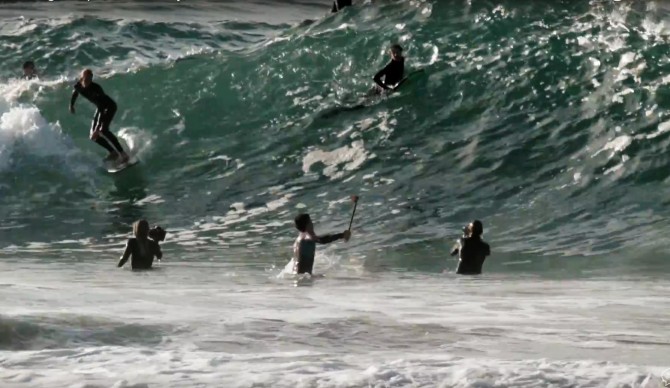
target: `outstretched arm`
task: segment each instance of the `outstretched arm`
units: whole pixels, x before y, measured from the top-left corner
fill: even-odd
[[[128,260],[131,254],[130,242],[128,242],[125,249],[123,254],[117,266],[118,268],[123,267],[123,266]]]
[[[315,241],[320,244],[328,244],[343,238],[343,233],[338,233],[336,234],[331,234],[319,236],[315,238]]]
[[[320,244],[328,244],[335,241],[342,239],[346,241],[348,241],[350,237],[350,231],[346,231],[342,233],[341,233],[318,236],[315,236],[315,242],[319,243]]]

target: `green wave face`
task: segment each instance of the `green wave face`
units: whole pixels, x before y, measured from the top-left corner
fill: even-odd
[[[362,257],[367,267],[440,271],[462,225],[475,218],[481,219],[494,252],[490,265],[501,272],[520,269],[504,263],[531,262],[520,270],[580,269],[590,266],[657,268],[665,220],[669,146],[667,33],[662,21],[667,12],[663,3],[538,2],[389,1],[352,7],[333,16],[315,3],[183,6],[177,18],[174,4],[125,3],[113,11],[108,4],[37,6],[27,14],[17,5],[4,5],[5,23],[0,29],[0,118],[0,253],[14,257],[22,252],[48,252],[48,257],[85,258],[116,251],[138,217],[167,227],[170,253],[191,261],[213,258],[261,266],[286,260],[295,231],[291,221],[298,212],[310,212],[320,232],[340,231],[348,226],[352,193],[361,197],[347,254]],[[66,109],[77,72],[92,67],[97,81],[120,107],[111,128],[140,156],[141,164],[114,176],[102,170],[103,149],[87,140],[93,107],[81,98],[74,116]],[[374,73],[389,61],[388,46],[397,42],[404,48],[408,73],[418,70],[395,94],[366,98]],[[17,80],[22,62],[28,58],[36,60],[41,79],[34,81]]]

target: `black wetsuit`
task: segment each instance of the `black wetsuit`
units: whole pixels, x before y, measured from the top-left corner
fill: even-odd
[[[99,128],[102,132],[95,142],[105,148],[112,154],[120,154],[124,152],[122,147],[114,134],[108,129],[117,109],[117,105],[110,97],[106,95],[99,84],[92,82],[88,87],[84,88],[79,81],[74,86],[74,90],[71,99],[70,105],[74,106],[79,93],[95,105],[97,109],[94,116],[91,128],[91,133]]]
[[[295,265],[294,272],[300,274],[309,273],[311,276],[313,269],[315,252],[316,248],[316,244],[327,244],[338,240],[344,238],[344,234],[340,233],[331,235],[318,236],[313,239],[305,239],[304,233],[302,233],[296,240],[294,249],[299,246],[300,257],[295,257]]]
[[[353,5],[351,0],[335,0],[333,4],[332,10],[331,12],[333,13],[337,12],[343,8],[344,7]]]
[[[158,242],[150,239],[147,239],[144,245],[144,250],[139,240],[135,238],[130,238],[127,243],[123,256],[119,262],[117,267],[122,267],[130,257],[132,257],[131,264],[133,269],[150,269],[152,266],[154,257],[158,257],[159,261],[162,257],[162,253]]]
[[[374,76],[374,82],[379,86],[384,89],[389,89],[396,85],[397,83],[401,81],[404,75],[404,57],[400,57],[396,60],[392,60],[381,70]],[[384,81],[382,83],[382,76],[384,77]]]
[[[460,258],[457,273],[460,274],[470,275],[481,274],[483,264],[487,256],[490,256],[490,246],[477,236],[473,236],[471,237],[461,238],[459,241],[459,247],[452,251],[452,255],[460,253]]]

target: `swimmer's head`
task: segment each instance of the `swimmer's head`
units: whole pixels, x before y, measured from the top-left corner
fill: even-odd
[[[472,236],[481,236],[483,233],[483,226],[482,222],[478,220],[474,220],[468,226],[470,230]]]
[[[133,232],[136,238],[140,239],[145,240],[148,238],[149,230],[149,224],[146,220],[142,219],[137,221],[133,224]]]
[[[309,214],[302,213],[304,214],[299,214],[295,219],[295,225],[297,229],[301,232],[306,232],[310,231],[313,227],[313,225],[310,217]]]
[[[88,87],[92,81],[93,77],[93,73],[92,70],[87,68],[81,72],[81,76],[80,80],[83,87]]]
[[[403,51],[402,47],[398,44],[395,44],[390,47],[390,51],[393,58],[394,59],[398,58],[402,56],[402,51]]]
[[[34,75],[35,71],[35,65],[33,61],[27,61],[23,64],[22,69],[23,67],[24,76],[28,76],[29,77]]]

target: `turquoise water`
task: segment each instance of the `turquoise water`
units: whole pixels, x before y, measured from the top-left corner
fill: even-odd
[[[127,225],[141,215],[186,234],[170,238],[175,250],[197,241],[201,248],[239,248],[242,256],[249,245],[261,239],[270,260],[282,251],[293,234],[289,222],[302,203],[324,229],[344,228],[351,205],[344,200],[349,194],[361,194],[359,234],[352,242],[357,252],[370,253],[377,264],[440,270],[451,241],[469,219],[482,218],[496,254],[551,266],[543,257],[587,265],[595,258],[617,256],[614,265],[624,265],[631,256],[656,271],[654,256],[663,249],[664,211],[668,137],[665,119],[665,43],[662,4],[563,4],[546,12],[531,3],[457,6],[449,2],[390,2],[324,17],[317,5],[296,7],[295,16],[280,15],[270,23],[249,22],[256,13],[227,9],[225,4],[185,7],[194,15],[177,21],[169,10],[182,6],[163,4],[151,15],[135,2],[111,13],[101,5],[72,5],[56,15],[10,16],[2,30],[3,89],[10,106],[4,108],[2,166],[2,215],[6,229],[1,238],[3,246],[87,239],[127,232]],[[120,105],[113,129],[141,149],[142,166],[117,177],[100,172],[98,160],[104,152],[86,139],[93,108],[83,100],[75,117],[66,110],[72,81],[83,67],[92,67],[101,85]],[[397,41],[405,47],[409,69],[424,69],[396,95],[369,103],[366,109],[321,118],[332,107],[352,105],[370,87],[372,74],[387,62],[386,46]],[[31,84],[13,80],[26,57],[35,59],[43,77]],[[39,119],[37,134],[30,134],[25,118]],[[241,215],[230,206],[244,205],[243,222],[226,222]],[[299,23],[309,16],[318,21],[306,26]],[[529,265],[523,271],[543,270]]]
[[[203,355],[173,368],[200,371],[206,375],[188,374],[183,387],[243,374],[251,380],[230,380],[228,386],[252,386],[253,374],[244,374],[255,357],[269,357],[257,386],[497,386],[657,386],[668,334],[660,316],[665,302],[668,154],[670,144],[667,5],[661,2],[376,1],[328,15],[329,2],[143,2],[63,2],[0,5],[0,220],[4,337],[1,343],[11,383],[53,386],[87,382],[107,386],[151,382],[151,368],[131,377],[111,365],[151,354],[151,366],[197,348]],[[72,83],[85,66],[94,70],[96,80],[120,106],[111,129],[140,156],[141,164],[114,176],[103,171],[103,149],[87,140],[93,106],[80,98],[75,116],[67,111]],[[307,210],[315,220],[317,233],[340,231],[348,226],[352,193],[360,196],[351,242],[320,248],[316,268],[328,278],[301,291],[278,279],[291,254],[294,215]],[[486,276],[455,307],[453,297],[465,285],[452,274],[456,262],[447,255],[463,224],[481,218],[494,255],[485,263]],[[133,222],[141,217],[168,229],[163,267],[150,276],[112,271]],[[375,72],[388,62],[387,46],[398,41],[405,49],[407,72],[422,69],[391,96],[364,100]],[[325,327],[302,326],[312,310],[288,304],[302,313],[286,312],[276,297],[306,298]],[[450,333],[413,348],[401,333],[435,332]],[[27,58],[36,61],[40,80],[20,81],[21,65]],[[377,334],[343,345],[327,333],[352,336],[351,329]],[[318,345],[293,346],[302,333],[326,338]],[[76,372],[76,357],[84,359],[96,377],[88,380]],[[39,377],[44,362],[54,363],[62,373]],[[85,356],[90,348],[111,352],[108,359]],[[282,332],[266,342],[254,339],[269,330]],[[36,333],[15,341],[17,326]],[[356,361],[338,353],[341,346],[355,353]],[[412,301],[433,301],[419,313]],[[242,364],[225,365],[221,351]],[[266,317],[284,322],[281,330],[265,321]],[[403,347],[417,352],[401,362]],[[210,337],[229,333],[223,344]],[[581,332],[569,322],[588,323]],[[233,345],[240,329],[248,336]],[[468,300],[479,308],[468,316]],[[48,352],[71,349],[66,357]],[[312,353],[321,355],[298,368]],[[548,328],[545,313],[557,319]],[[404,293],[383,293],[398,286]],[[355,307],[352,296],[368,307]],[[625,366],[603,365],[609,359]],[[345,110],[364,102],[364,109]],[[380,353],[367,353],[365,343]],[[395,317],[387,327],[383,316]]]

